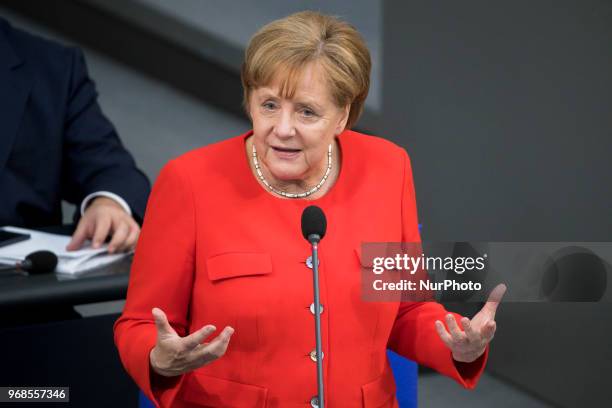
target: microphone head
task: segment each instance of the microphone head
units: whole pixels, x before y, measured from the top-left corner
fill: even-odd
[[[46,273],[54,271],[58,263],[58,259],[56,255],[52,252],[44,250],[40,250],[32,253],[25,257],[25,261],[22,263],[21,268],[33,274],[39,274]]]
[[[327,224],[325,215],[319,207],[312,205],[305,208],[302,214],[301,221],[301,225],[302,233],[305,239],[311,242],[311,236],[315,235],[319,238],[314,240],[318,241],[325,236]]]

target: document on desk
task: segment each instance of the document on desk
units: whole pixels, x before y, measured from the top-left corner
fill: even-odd
[[[96,268],[113,263],[129,255],[129,253],[113,254],[108,254],[106,245],[97,249],[91,248],[89,241],[85,242],[81,250],[73,251],[67,251],[66,247],[70,241],[70,236],[47,233],[28,229],[7,226],[0,228],[7,231],[30,234],[31,238],[27,240],[5,246],[0,248],[0,263],[5,264],[9,264],[22,261],[31,253],[36,251],[45,250],[50,251],[57,255],[58,259],[58,264],[56,268],[57,273],[74,275],[83,273]]]

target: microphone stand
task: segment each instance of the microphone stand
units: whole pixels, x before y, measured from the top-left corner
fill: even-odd
[[[323,369],[321,330],[320,312],[321,314],[320,305],[319,280],[318,265],[318,243],[320,239],[319,235],[315,234],[311,234],[308,238],[312,245],[313,284],[314,302],[315,331],[316,345],[316,354],[317,376],[318,394],[319,408],[325,408],[324,398]]]
[[[28,272],[22,268],[22,264],[18,262],[14,264],[0,264],[0,276],[12,276],[14,275],[29,276]]]

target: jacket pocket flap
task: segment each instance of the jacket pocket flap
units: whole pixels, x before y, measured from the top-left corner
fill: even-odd
[[[186,378],[181,395],[181,399],[197,406],[208,407],[253,407],[257,408],[261,407],[265,407],[267,398],[268,389],[260,386],[245,384],[225,379],[204,375],[198,372],[194,372]]]
[[[378,408],[386,405],[394,397],[396,390],[396,385],[392,374],[389,369],[382,375],[373,381],[362,386],[363,402],[365,408]]]
[[[207,270],[209,278],[212,281],[242,276],[262,275],[271,273],[272,269],[272,264],[270,255],[265,253],[230,252],[212,256],[207,259]]]
[[[414,255],[402,249],[398,243],[392,243],[379,242],[375,243],[370,243],[359,245],[354,247],[354,252],[362,268],[370,269],[377,268],[383,268],[386,270],[397,270],[397,268],[394,261],[387,265],[388,259],[395,260],[398,255],[402,257],[405,255],[414,256]]]
[[[373,268],[373,259],[367,259],[362,253],[362,247],[363,246],[359,245],[355,247],[354,248],[354,252],[357,258],[360,265],[364,268],[369,268],[369,269]]]

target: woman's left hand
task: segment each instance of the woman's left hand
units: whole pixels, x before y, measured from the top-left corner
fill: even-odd
[[[438,319],[435,323],[436,329],[441,339],[451,351],[454,360],[460,362],[472,362],[479,358],[484,352],[489,342],[493,339],[496,329],[495,315],[498,306],[506,290],[505,284],[500,284],[493,289],[485,305],[471,320],[465,317],[460,320],[464,330],[461,330],[453,314],[446,315],[446,323],[449,330],[446,329],[443,323]]]

